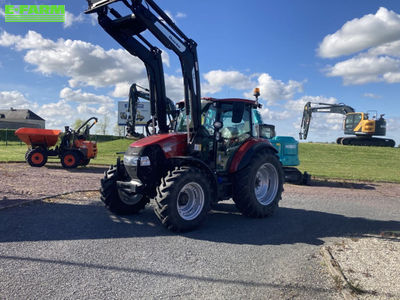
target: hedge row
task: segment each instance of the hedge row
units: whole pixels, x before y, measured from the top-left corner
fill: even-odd
[[[15,134],[15,130],[13,129],[0,129],[0,141],[16,141],[20,141],[18,137]]]

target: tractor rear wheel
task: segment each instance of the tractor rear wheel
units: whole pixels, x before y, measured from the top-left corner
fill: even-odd
[[[133,195],[129,198],[121,197],[121,194],[118,192],[117,181],[125,181],[130,182],[130,177],[124,172],[118,171],[117,166],[111,166],[104,174],[104,178],[101,179],[101,190],[100,188],[101,199],[109,210],[114,213],[120,215],[134,214],[145,208],[146,204],[149,203],[149,198],[143,195],[139,194]],[[124,168],[121,162],[120,170]]]
[[[161,183],[157,188],[157,195],[155,198],[155,206],[154,211],[164,226],[166,226],[170,231],[180,232],[192,230],[201,224],[204,220],[209,210],[212,197],[212,193],[208,176],[198,168],[185,166],[180,167],[176,167],[168,172],[166,176],[161,179]]]
[[[25,156],[26,160],[30,166],[35,167],[41,167],[45,165],[47,161],[48,158],[45,150],[41,148],[36,148],[34,149],[30,149],[27,151]]]
[[[79,165],[80,159],[79,154],[75,151],[66,151],[61,157],[61,163],[64,168],[70,169],[75,168]]]
[[[283,170],[277,157],[268,151],[261,151],[254,155],[248,166],[239,171],[235,174],[233,188],[233,199],[237,207],[242,214],[251,217],[255,217],[259,218],[268,216],[273,214],[278,205],[283,189]]]

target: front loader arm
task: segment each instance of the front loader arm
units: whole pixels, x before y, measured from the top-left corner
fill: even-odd
[[[191,120],[194,132],[201,126],[201,101],[200,82],[197,52],[197,44],[186,36],[174,23],[162,9],[152,0],[133,0],[129,3],[128,0],[120,0],[130,9],[131,14],[123,17],[114,9],[107,6],[118,0],[88,0],[89,4],[89,8],[86,13],[98,12],[100,25],[130,53],[138,57],[145,63],[148,74],[150,86],[150,101],[156,104],[156,112],[160,130],[166,128],[166,110],[167,104],[165,93],[165,84],[164,80],[161,56],[161,51],[152,45],[140,34],[147,29],[167,48],[173,51],[179,58],[181,65],[184,86],[185,106],[187,116],[191,115]],[[112,20],[107,13],[111,13],[114,17]]]
[[[144,62],[146,69],[149,83],[151,116],[157,118],[159,128],[161,133],[168,132],[169,128],[168,129],[166,114],[166,95],[163,68],[161,54],[161,50],[153,46],[149,43],[136,31],[128,30],[132,27],[137,30],[143,30],[140,21],[138,22],[136,17],[132,15],[125,17],[121,17],[116,11],[112,11],[112,14],[120,18],[112,19],[107,15],[107,9],[103,8],[98,13],[98,19],[99,23],[108,34],[110,35],[131,54],[136,56]],[[133,34],[136,34],[136,38]]]

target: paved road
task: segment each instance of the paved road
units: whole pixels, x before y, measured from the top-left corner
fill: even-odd
[[[203,227],[194,232],[181,235],[171,234],[160,226],[150,207],[135,217],[120,218],[108,213],[93,193],[85,198],[78,194],[54,201],[33,203],[0,211],[0,299],[88,299],[189,298],[262,299],[340,299],[333,282],[322,265],[318,251],[320,246],[346,235],[369,233],[384,230],[400,230],[400,211],[400,200],[397,193],[390,193],[389,188],[376,185],[326,186],[322,183],[317,186],[307,187],[287,186],[280,208],[273,217],[265,219],[249,219],[238,214],[232,202],[221,203],[210,215]]]

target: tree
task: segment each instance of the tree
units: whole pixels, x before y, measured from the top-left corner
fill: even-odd
[[[72,126],[72,128],[76,130],[77,129],[86,121],[83,120],[78,118],[78,119],[75,120]]]
[[[106,115],[104,115],[103,119],[98,122],[96,132],[103,135],[106,135],[107,131],[107,130],[109,126],[110,121],[108,116]]]
[[[114,134],[118,136],[123,136],[124,134],[124,126],[120,126],[117,124],[115,124],[114,129]]]

